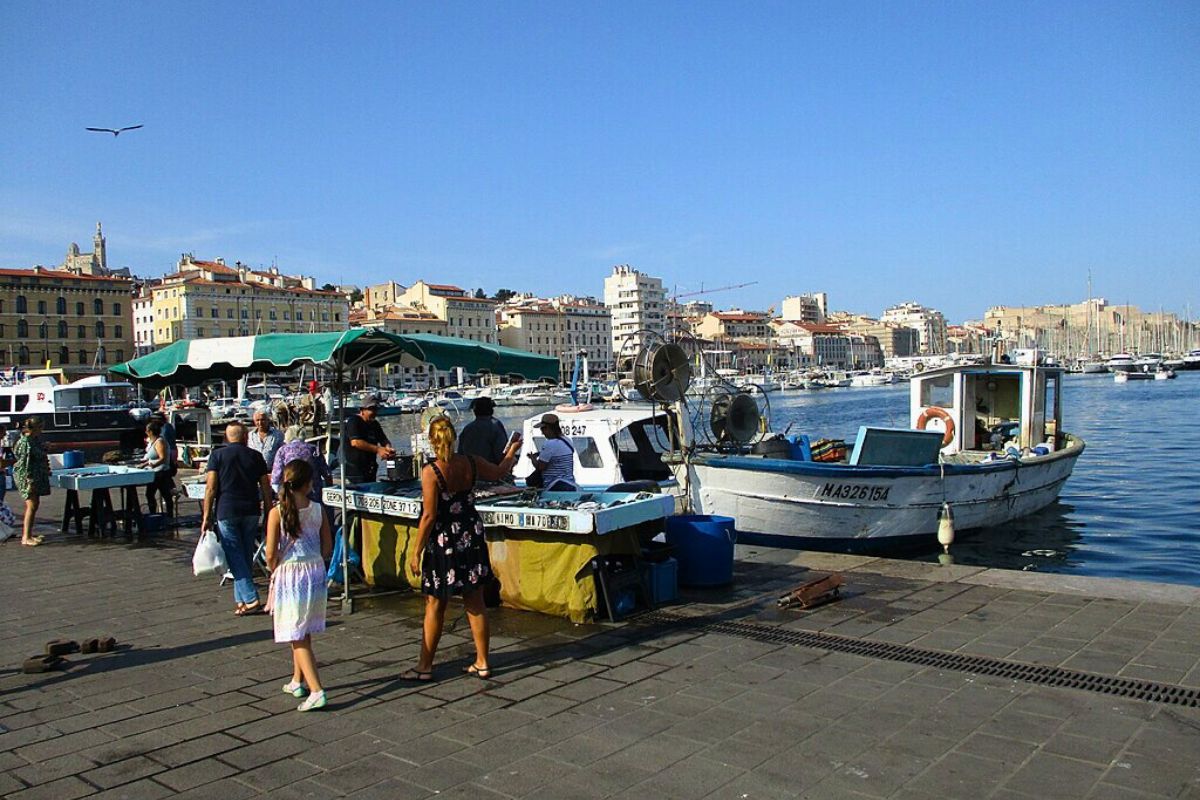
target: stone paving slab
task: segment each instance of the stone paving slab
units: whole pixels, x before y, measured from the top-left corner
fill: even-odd
[[[0,612],[0,793],[8,798],[474,798],[1019,798],[1044,797],[1127,798],[1200,797],[1200,710],[779,643],[667,623],[582,626],[508,609],[494,611],[494,679],[483,682],[460,673],[471,654],[465,623],[454,608],[433,685],[407,684],[396,676],[415,659],[421,600],[405,593],[363,599],[348,617],[331,605],[330,628],[315,644],[331,699],[326,711],[302,715],[278,688],[291,670],[287,651],[272,641],[269,618],[234,618],[229,587],[190,577],[190,541],[158,539],[139,545],[60,536],[51,529],[42,548],[0,545],[0,581],[11,599]],[[1200,591],[1169,587],[758,548],[739,548],[735,584],[727,590],[686,593],[670,611],[681,618],[721,620],[1079,668],[1200,687]],[[72,656],[67,671],[26,677],[14,669],[49,638],[114,635],[123,645],[116,653]],[[810,611],[778,611],[774,596],[821,571],[835,569],[848,579],[842,601]]]

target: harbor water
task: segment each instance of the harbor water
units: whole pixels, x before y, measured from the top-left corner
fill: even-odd
[[[1195,417],[1200,398],[1200,372],[1181,372],[1176,380],[1115,383],[1109,374],[1065,376],[1063,392],[1064,429],[1082,437],[1088,445],[1056,503],[1040,512],[1001,527],[960,532],[950,552],[958,564],[1200,585],[1200,424]],[[772,430],[853,441],[860,425],[908,427],[909,385],[769,393]],[[404,443],[416,424],[415,414],[383,420],[391,435]],[[512,407],[497,409],[497,415],[510,430],[526,418],[547,409]],[[939,550],[898,554],[916,560],[937,561]],[[464,422],[471,418],[469,411],[459,418]]]

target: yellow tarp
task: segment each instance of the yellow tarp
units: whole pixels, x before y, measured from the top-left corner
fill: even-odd
[[[589,563],[594,556],[634,552],[634,537],[617,534],[604,536],[548,533],[489,528],[486,534],[492,567],[500,583],[500,598],[507,606],[568,618],[577,624],[595,619],[599,600]],[[409,587],[420,589],[419,577],[407,573],[408,547],[416,539],[417,523],[391,517],[360,515],[363,564],[368,585],[389,588]]]

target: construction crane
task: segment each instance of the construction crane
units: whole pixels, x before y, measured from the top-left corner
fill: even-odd
[[[680,299],[716,292],[736,289],[754,285],[758,283],[758,280],[749,282],[719,287],[682,294],[676,294],[673,299],[677,303]]]

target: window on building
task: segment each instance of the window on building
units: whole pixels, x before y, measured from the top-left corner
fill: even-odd
[[[95,324],[95,334],[97,338],[105,338],[105,325],[102,320],[98,320]]]
[[[30,353],[28,347],[22,344],[19,348],[18,353],[19,363],[23,365],[29,364],[30,360]]]
[[[18,295],[16,298],[16,313],[28,313],[27,300],[24,295]]]
[[[228,332],[228,336],[233,337],[235,334],[235,329],[229,327]]]
[[[271,308],[269,311],[269,320],[277,320],[277,313],[275,308]]]
[[[18,338],[27,338],[29,334],[28,324],[26,320],[22,319],[17,321],[17,334]]]
[[[248,310],[246,309],[242,309],[240,315],[242,320],[248,319]]]
[[[76,316],[83,316],[85,313],[85,304],[81,301],[76,303]]]
[[[327,322],[329,321],[329,316],[328,312],[323,312],[322,315],[322,321]]]
[[[0,411],[7,411],[11,408],[6,407],[11,401],[8,396],[0,397]],[[0,350],[0,365],[7,366],[7,351]]]
[[[4,303],[3,299],[0,299],[0,313],[4,313]]]
[[[262,319],[262,310],[260,309],[256,309],[255,312],[255,319],[260,320]]]
[[[303,321],[304,316],[304,312],[299,310],[297,311],[296,312],[296,321]]]
[[[228,310],[227,308],[227,318],[229,319],[233,319],[234,317],[234,310],[233,308],[229,308]]]
[[[65,346],[61,346],[59,350],[58,359],[61,364],[65,365],[69,363],[69,349]]]
[[[64,316],[67,312],[67,302],[64,297],[58,297],[56,300],[56,313]]]
[[[336,321],[340,322],[340,312],[335,312],[334,317],[335,321]]]
[[[125,361],[123,349],[119,349],[115,351],[116,355],[114,363],[119,363]]]
[[[103,315],[103,302],[100,298],[96,298],[93,303],[93,313],[98,316]]]
[[[64,320],[60,320],[57,325],[57,332],[58,338],[63,339],[67,338],[68,334],[68,325]]]
[[[288,311],[284,311],[283,314],[283,319],[286,321],[290,321],[291,317],[290,316],[290,312]]]
[[[115,324],[114,327],[113,337],[119,339],[123,337],[123,326],[119,324]]]
[[[47,314],[47,304],[45,300],[39,300],[37,304],[38,314],[43,315]]]
[[[201,326],[197,328],[197,338],[205,338],[205,328]]]
[[[218,310],[219,309],[214,306],[210,311],[211,311],[210,316],[214,319],[218,318]]]
[[[122,313],[122,307],[120,303],[112,303],[112,314],[119,317]]]

